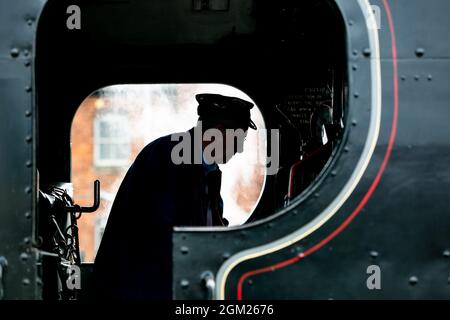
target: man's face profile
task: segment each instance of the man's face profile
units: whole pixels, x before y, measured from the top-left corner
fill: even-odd
[[[205,131],[203,135],[204,155],[208,163],[226,164],[236,153],[242,153],[244,148],[244,144],[247,134],[247,129],[239,128],[226,128],[226,126],[222,124],[218,124],[218,125]]]

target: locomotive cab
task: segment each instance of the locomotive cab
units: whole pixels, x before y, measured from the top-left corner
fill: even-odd
[[[48,1],[39,20],[36,42],[37,164],[41,196],[36,229],[42,252],[39,272],[43,282],[43,297],[49,299],[74,298],[65,288],[67,264],[81,264],[82,283],[78,298],[90,298],[92,264],[104,227],[96,228],[97,216],[107,214],[120,181],[111,182],[112,177],[122,177],[140,148],[126,144],[133,139],[149,143],[137,132],[133,122],[140,116],[129,116],[139,108],[136,103],[157,95],[157,103],[146,105],[145,111],[150,119],[161,117],[161,104],[183,109],[188,96],[201,88],[244,95],[253,101],[266,132],[258,149],[250,149],[278,159],[276,171],[265,167],[247,217],[230,228],[237,231],[255,223],[262,223],[275,214],[299,202],[305,195],[313,193],[317,182],[330,173],[329,168],[339,152],[349,122],[347,104],[348,84],[345,29],[342,15],[333,0],[266,3],[251,1],[181,1],[82,1],[80,5],[81,21],[80,28],[69,29],[66,23],[71,14],[65,10],[72,4],[66,1]],[[176,113],[184,117],[193,110],[187,108]],[[61,254],[71,251],[72,260],[62,259]],[[100,187],[93,188],[95,179],[100,179]],[[251,185],[245,191],[253,192]]]

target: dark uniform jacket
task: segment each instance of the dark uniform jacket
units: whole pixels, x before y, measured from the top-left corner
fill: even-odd
[[[171,235],[173,226],[205,226],[208,202],[205,192],[206,179],[203,173],[202,164],[187,164],[175,165],[171,159],[172,148],[180,142],[171,140],[171,135],[154,140],[142,150],[128,171],[117,193],[94,265],[94,281],[98,298],[115,299],[171,299],[172,273],[172,246]],[[193,133],[192,128],[189,133]]]

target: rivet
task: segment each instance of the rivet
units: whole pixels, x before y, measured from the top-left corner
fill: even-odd
[[[409,281],[410,285],[415,286],[418,282],[418,278],[415,276],[411,276],[409,279]]]
[[[432,81],[433,80],[433,76],[432,75],[428,75],[427,77],[428,81]]]
[[[355,91],[354,96],[356,99],[359,98],[359,94],[360,93],[356,92]]]
[[[16,58],[19,56],[20,52],[18,48],[12,48],[10,52],[11,56],[11,57]]]
[[[30,212],[26,212],[25,214],[25,218],[28,219],[32,218],[31,217],[31,213]]]
[[[353,20],[349,20],[348,24],[351,26],[355,25],[354,24],[354,21]]]
[[[189,252],[189,248],[185,246],[182,246],[180,249],[181,253],[184,254],[188,254]]]
[[[30,27],[33,23],[33,19],[29,18],[28,20],[27,18],[27,23]]]
[[[28,57],[30,52],[28,52],[30,51],[26,49],[23,51],[23,55],[26,57]]]
[[[32,90],[31,86],[26,86],[25,89],[26,92],[31,92]]]
[[[414,78],[416,81],[419,81],[420,77],[419,75],[415,75]]]
[[[314,196],[315,198],[319,198],[320,194],[319,193],[315,193]]]
[[[28,160],[27,162],[26,160],[26,167],[28,168],[32,167],[32,161]]]
[[[31,192],[31,187],[29,186],[28,185],[25,189],[25,193],[30,194]]]
[[[337,173],[334,169],[331,173],[331,174],[333,177],[337,175]]]
[[[298,213],[298,211],[297,210],[293,210],[292,213],[295,217]]]
[[[370,256],[373,258],[377,258],[379,254],[378,253],[377,251],[370,251]]]
[[[226,260],[230,258],[231,254],[228,252],[224,252],[222,256],[223,260]]]
[[[31,239],[29,237],[25,237],[23,241],[24,241],[25,244],[30,244],[31,243]]]
[[[189,282],[188,280],[184,279],[180,281],[180,284],[183,289],[187,289],[188,288],[190,283]]]
[[[25,113],[26,118],[27,117],[30,117],[32,114],[31,110],[27,110]]]
[[[450,250],[446,250],[443,252],[443,256],[446,258],[449,258],[450,256]]]
[[[249,279],[247,281],[248,285],[252,285],[253,284],[253,280]]]
[[[363,51],[363,55],[366,57],[370,57],[371,56],[371,52],[370,48],[365,48]]]
[[[401,78],[402,81],[405,81],[406,80],[406,76],[404,75],[402,75]]]
[[[44,239],[40,236],[34,241],[33,242],[33,246],[38,247],[42,246],[43,240]]]
[[[24,252],[20,254],[20,259],[23,261],[27,261],[29,257],[27,253]]]
[[[29,143],[30,142],[32,141],[32,137],[33,136],[30,135],[26,136],[25,141]]]
[[[415,52],[417,57],[419,57],[419,58],[423,57],[425,53],[425,49],[423,48],[417,48]]]
[[[346,146],[345,148],[344,146],[344,152],[347,153],[350,151],[350,148]]]
[[[356,120],[352,120],[351,124],[353,125],[351,126],[356,126],[357,125],[357,121]]]
[[[355,49],[354,51],[353,49],[353,55],[356,56],[359,54],[359,51]]]
[[[28,278],[24,278],[22,281],[22,283],[25,287],[26,286],[30,285],[30,280]]]
[[[273,223],[268,223],[267,225],[267,229],[268,227],[269,229],[273,227]]]
[[[358,66],[355,64],[351,66],[353,67],[352,68],[354,71],[358,70]]]
[[[31,65],[31,61],[30,60],[26,60],[24,63],[25,66],[28,67]]]

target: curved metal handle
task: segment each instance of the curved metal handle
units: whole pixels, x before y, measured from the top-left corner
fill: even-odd
[[[86,213],[90,213],[94,212],[99,208],[100,202],[100,182],[99,180],[95,180],[94,185],[94,202],[93,206],[89,207],[75,206],[69,206],[65,208],[65,211],[73,212],[73,211]]]
[[[0,256],[0,300],[3,300],[4,298],[4,285],[3,281],[5,270],[8,264],[6,258],[2,256]]]
[[[206,289],[208,294],[208,300],[215,300],[215,286],[216,288],[215,278],[212,272],[208,271],[207,271],[202,274],[202,282]]]

